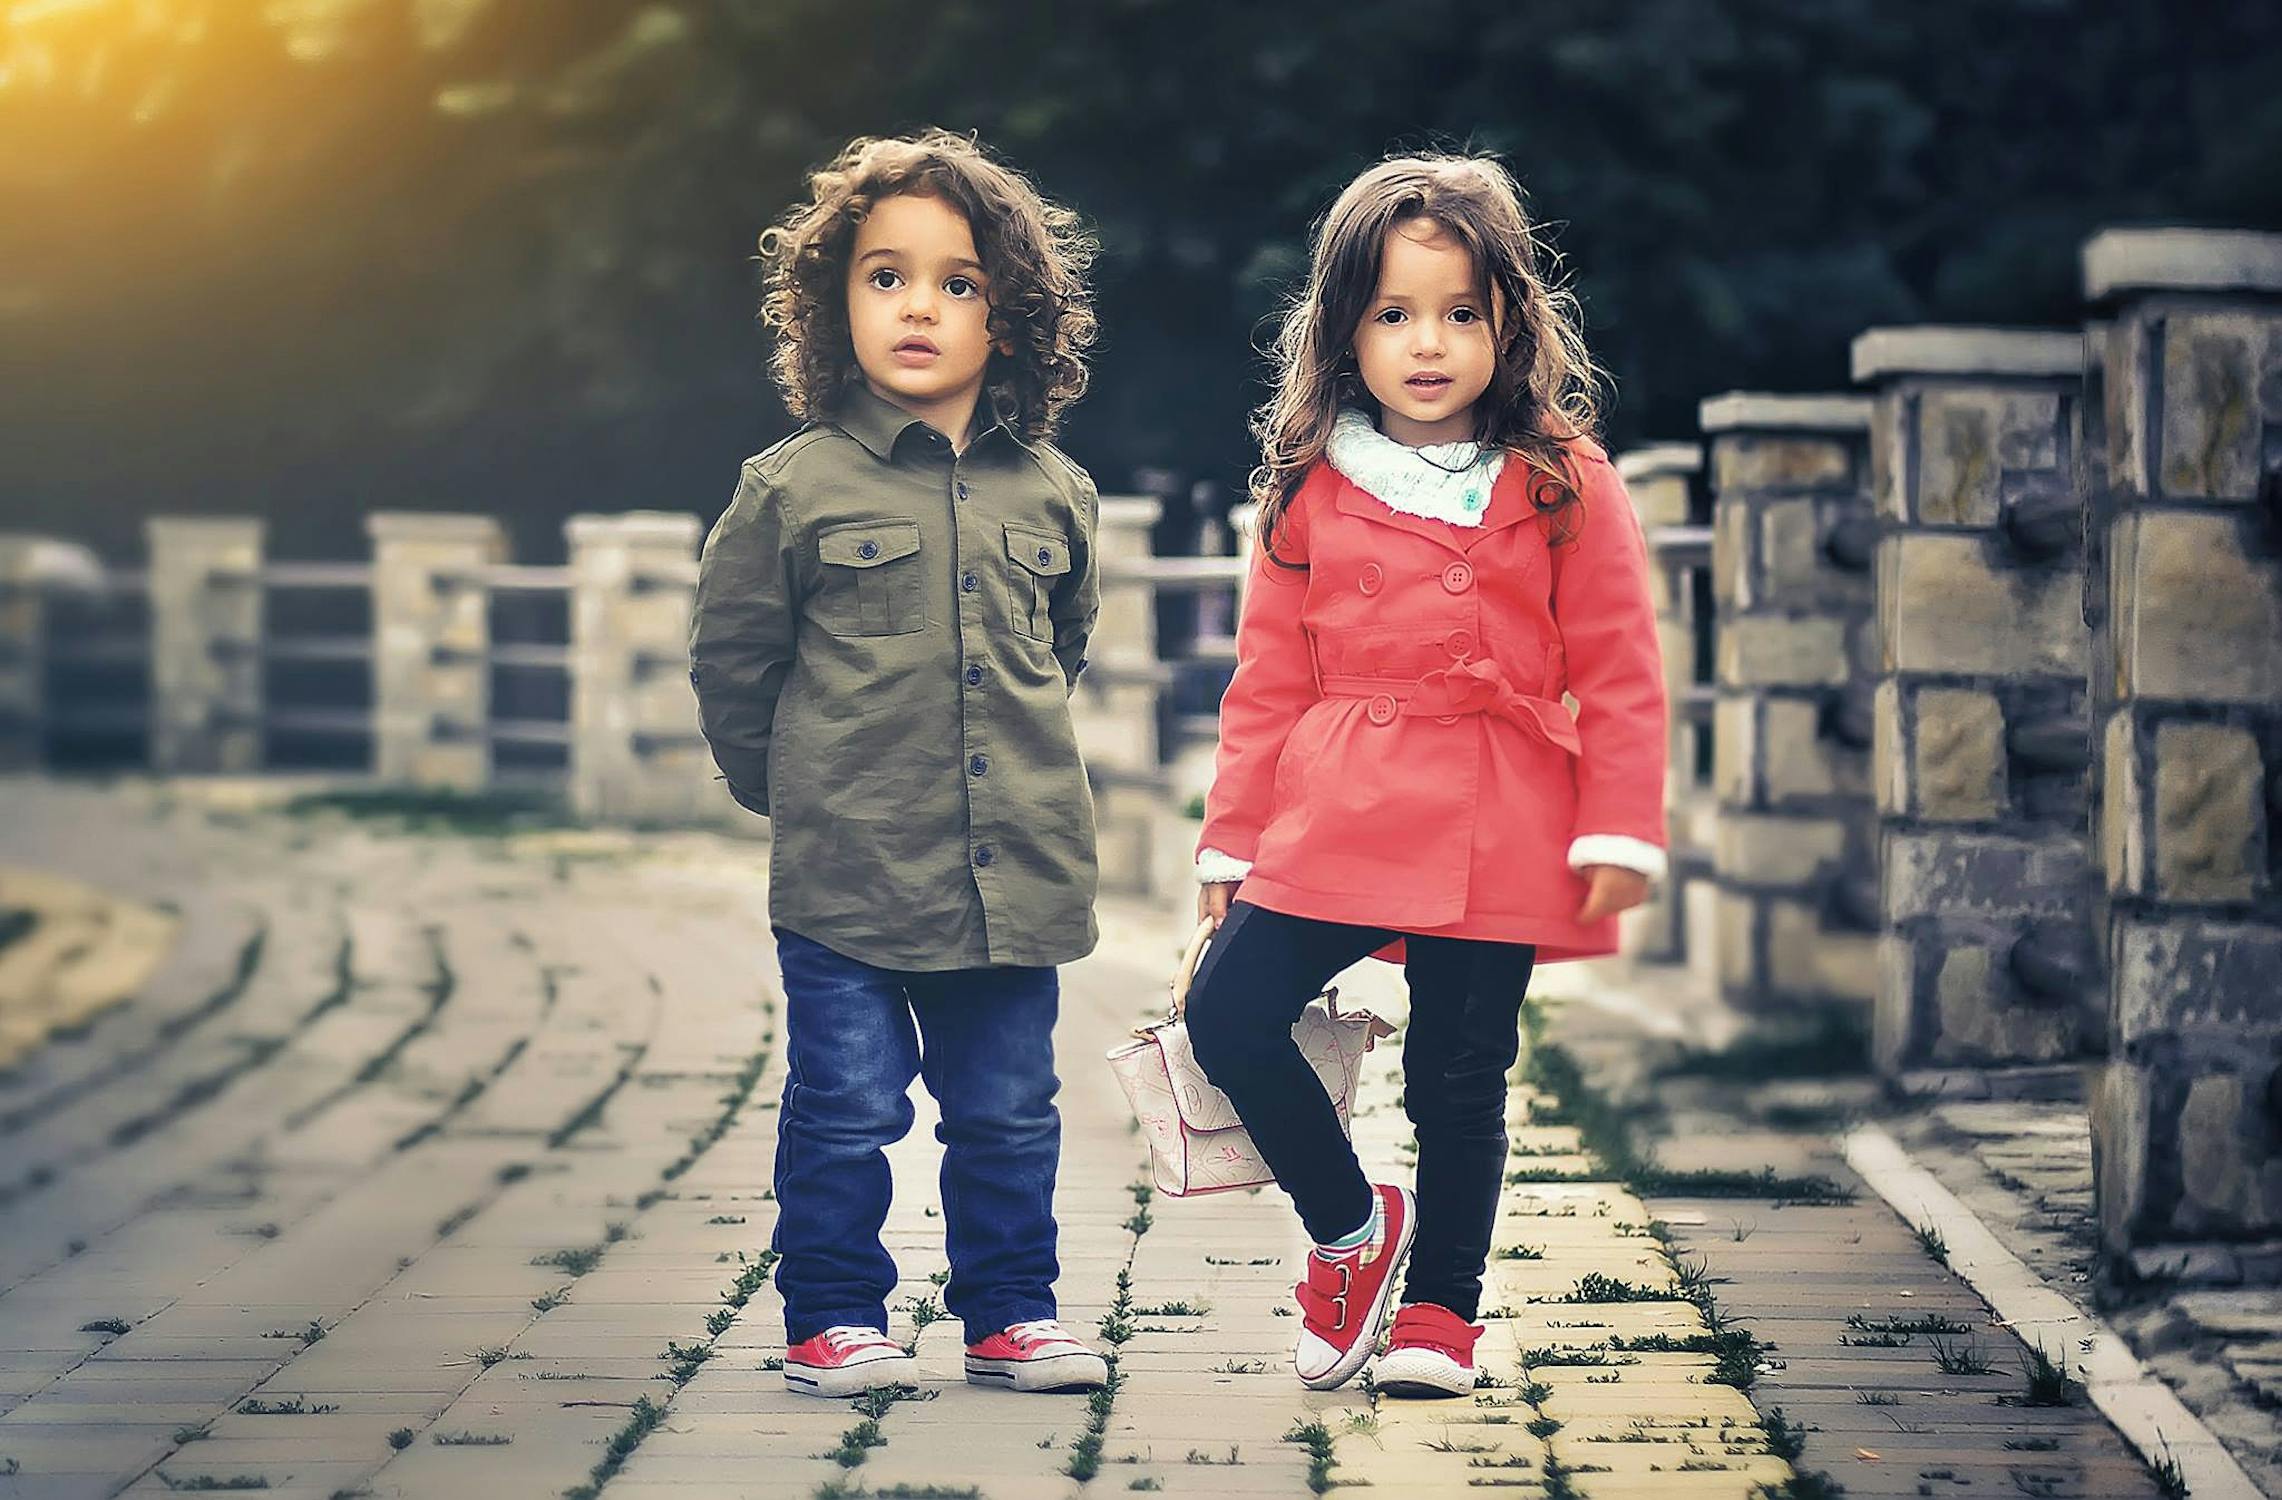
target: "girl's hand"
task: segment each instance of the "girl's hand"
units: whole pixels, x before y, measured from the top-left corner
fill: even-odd
[[[1589,884],[1588,895],[1576,919],[1581,923],[1591,923],[1643,904],[1648,897],[1650,886],[1648,878],[1636,871],[1608,865],[1592,865],[1583,870]]]
[[[1231,900],[1241,882],[1206,882],[1199,887],[1198,912],[1200,920],[1210,919],[1216,931],[1226,918]]]

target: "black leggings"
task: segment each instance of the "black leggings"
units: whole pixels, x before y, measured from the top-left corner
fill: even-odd
[[[1520,1007],[1535,963],[1534,946],[1414,935],[1290,916],[1237,900],[1199,970],[1188,1001],[1187,1020],[1195,1057],[1211,1081],[1227,1094],[1313,1239],[1326,1242],[1355,1231],[1371,1212],[1371,1190],[1327,1095],[1289,1034],[1301,1011],[1334,975],[1398,937],[1404,938],[1411,1009],[1403,1046],[1405,1108],[1418,1136],[1417,1232],[1402,1301],[1438,1304],[1469,1320],[1476,1315],[1506,1159],[1506,1075],[1518,1055]]]

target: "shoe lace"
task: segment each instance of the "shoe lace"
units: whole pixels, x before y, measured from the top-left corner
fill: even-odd
[[[1049,1318],[1026,1321],[1008,1326],[1006,1333],[1010,1340],[1023,1347],[1049,1342],[1077,1342],[1057,1320]]]
[[[837,1353],[877,1346],[899,1347],[880,1330],[862,1327],[834,1327],[824,1331],[824,1337],[828,1346]]]

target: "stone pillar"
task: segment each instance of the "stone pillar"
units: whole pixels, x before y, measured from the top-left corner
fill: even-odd
[[[36,538],[23,534],[0,533],[0,772],[33,770],[42,763],[44,746],[46,633],[44,593],[35,562]]]
[[[1840,395],[1781,396],[1732,393],[1705,401],[1700,419],[1711,446],[1714,501],[1712,580],[1716,609],[1715,767],[1716,966],[1722,994],[1742,1008],[1791,1010],[1835,1002],[1867,1009],[1875,993],[1875,822],[1869,799],[1872,532],[1864,476],[1869,401]]]
[[[154,517],[147,521],[152,767],[163,773],[240,773],[257,769],[263,760],[263,524],[259,519]]]
[[[1646,905],[1624,918],[1624,948],[1647,962],[1696,964],[1706,985],[1717,982],[1709,966],[1716,899],[1713,877],[1713,839],[1717,808],[1710,789],[1712,711],[1716,695],[1712,657],[1711,540],[1700,447],[1693,444],[1663,444],[1620,455],[1616,464],[1648,536],[1651,580],[1672,719],[1667,792],[1671,873]]]
[[[719,822],[734,805],[721,796],[701,730],[687,662],[701,525],[696,515],[674,512],[631,512],[623,515],[575,515],[565,525],[572,579],[570,609],[572,725],[570,776],[573,808],[583,818],[663,823]]]
[[[1081,752],[1092,776],[1103,890],[1148,895],[1157,883],[1164,794],[1159,755],[1159,707],[1164,671],[1156,656],[1156,591],[1146,572],[1153,559],[1152,532],[1160,517],[1161,503],[1155,499],[1105,497],[1101,502],[1095,545],[1102,578],[1101,610],[1087,653],[1089,664],[1072,697],[1071,710]]]
[[[1854,378],[1874,386],[1873,484],[1881,526],[1876,587],[1880,637],[1874,782],[1883,832],[1884,918],[1873,1048],[1882,1071],[2068,1062],[2100,1035],[2087,916],[2085,634],[2080,614],[2081,504],[2074,490],[2072,448],[2083,345],[2080,332],[1919,327],[1870,330],[1853,344]]]
[[[2102,360],[2107,445],[2089,528],[2105,563],[2091,590],[2094,728],[2100,765],[2096,836],[2103,879],[2110,1053],[2091,1106],[2100,1225],[2106,1248],[2144,1273],[2183,1271],[2190,1279],[2282,1280],[2282,378],[2282,235],[2134,229],[2098,234],[2083,249],[2087,296],[2106,316]]]
[[[384,512],[366,518],[373,547],[371,590],[373,649],[373,770],[381,781],[471,791],[483,788],[490,779],[489,717],[490,665],[489,593],[477,573],[506,557],[505,535],[494,517],[467,514]]]

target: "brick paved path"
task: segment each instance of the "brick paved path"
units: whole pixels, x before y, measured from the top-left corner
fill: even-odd
[[[927,1382],[917,1396],[868,1413],[783,1392],[779,1311],[764,1274],[780,1048],[757,844],[696,834],[416,834],[339,817],[229,808],[221,790],[0,783],[0,862],[64,873],[177,912],[182,942],[145,992],[0,1080],[0,1500],[259,1487],[283,1496],[641,1496],[986,1495],[1001,1500],[1133,1490],[1241,1497],[1363,1482],[1409,1496],[1510,1488],[1537,1495],[1739,1497],[1791,1475],[1709,1332],[1699,1272],[1679,1278],[1654,1205],[1601,1178],[1571,1125],[1532,1124],[1529,1090],[1515,1091],[1515,1160],[1518,1182],[1500,1219],[1484,1359],[1494,1383],[1462,1403],[1377,1403],[1364,1387],[1310,1396],[1287,1373],[1298,1231],[1276,1195],[1150,1202],[1140,1145],[1100,1053],[1153,1007],[1183,923],[1165,912],[1108,908],[1102,951],[1066,972],[1062,1295],[1066,1320],[1116,1342],[1121,1380],[1112,1399],[1017,1397],[963,1385],[956,1326],[934,1322],[942,1257],[931,1110],[896,1152],[897,1336],[916,1337]],[[1378,1170],[1402,1171],[1408,1151],[1389,1046],[1377,1053],[1357,1138]],[[1849,1277],[1890,1272],[1832,1234],[1795,1245],[1837,1308]],[[1346,993],[1400,1017],[1395,971],[1355,974]],[[2001,1493],[1955,1483],[1920,1493]]]

